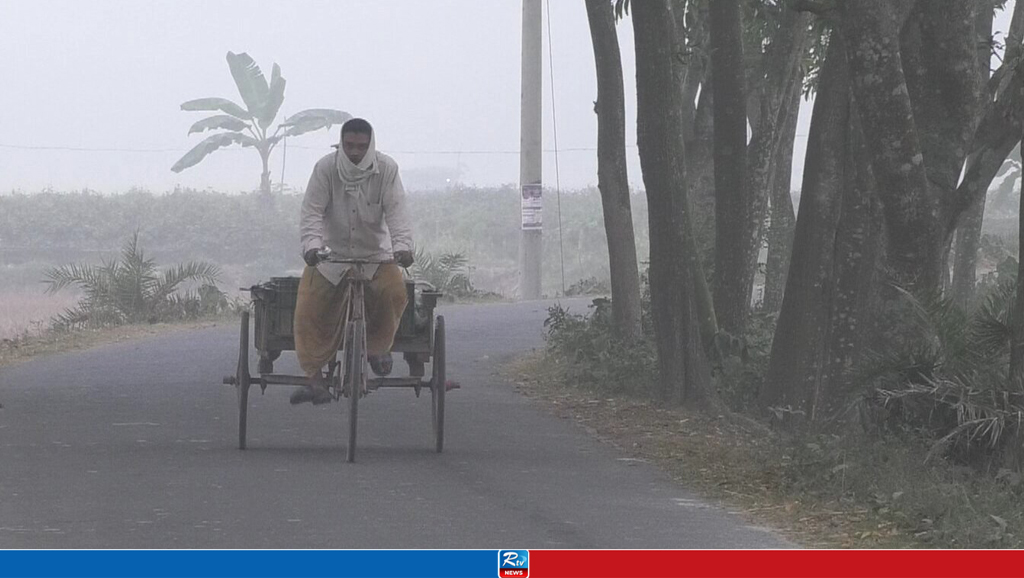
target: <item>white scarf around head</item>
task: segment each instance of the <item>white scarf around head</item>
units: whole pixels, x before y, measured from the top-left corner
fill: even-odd
[[[368,149],[362,160],[357,164],[353,164],[344,152],[340,141],[336,153],[336,163],[339,176],[347,193],[358,194],[362,186],[373,174],[377,173],[377,157],[374,132],[371,127],[370,141]]]

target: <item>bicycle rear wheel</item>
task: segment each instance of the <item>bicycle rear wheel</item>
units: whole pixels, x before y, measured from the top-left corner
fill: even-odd
[[[444,434],[445,398],[447,385],[446,374],[446,353],[444,316],[438,316],[435,322],[434,349],[433,353],[431,389],[432,399],[433,432],[435,437],[435,450],[439,453],[443,452]]]
[[[250,376],[248,356],[249,352],[249,326],[250,316],[249,311],[243,311],[241,317],[239,351],[239,357],[236,372],[235,383],[237,391],[238,407],[238,447],[242,450],[246,449],[247,416],[248,404],[248,396],[250,385]]]

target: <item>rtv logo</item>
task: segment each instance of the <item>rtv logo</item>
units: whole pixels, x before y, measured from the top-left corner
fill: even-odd
[[[528,578],[529,574],[529,550],[500,550],[498,553],[498,574],[499,578]]]

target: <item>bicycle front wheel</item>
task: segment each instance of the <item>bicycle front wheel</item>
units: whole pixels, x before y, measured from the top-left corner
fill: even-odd
[[[345,353],[346,365],[344,375],[348,385],[349,401],[349,432],[347,462],[353,462],[355,458],[357,431],[357,419],[359,399],[362,393],[362,385],[364,380],[366,363],[365,346],[365,322],[360,319],[351,322],[347,349]]]

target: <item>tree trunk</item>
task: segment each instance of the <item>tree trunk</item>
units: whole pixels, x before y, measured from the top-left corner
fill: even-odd
[[[767,407],[787,407],[811,417],[816,392],[824,376],[833,284],[833,253],[846,153],[846,135],[849,125],[850,98],[844,49],[840,31],[833,31],[820,79],[811,122],[799,209],[795,228],[792,258],[781,309],[773,341],[767,377],[760,398]]]
[[[956,232],[955,249],[951,292],[955,302],[965,309],[973,299],[976,283],[978,254],[983,225],[986,193],[982,193],[972,203],[961,219],[960,224]],[[992,29],[994,17],[993,6],[982,4],[977,14],[975,31],[978,47],[977,51],[979,92],[987,93],[987,85],[991,75],[990,68]],[[979,110],[979,118],[984,109]]]
[[[707,68],[707,31],[706,6],[696,6],[688,0],[672,0],[672,5],[678,38],[688,49],[679,55],[682,65],[681,89],[684,103],[684,136],[688,148],[695,135],[696,103],[698,91],[704,81]]]
[[[977,281],[977,263],[984,220],[986,194],[982,193],[975,198],[973,203],[961,217],[955,235],[953,274],[951,285],[951,291],[954,302],[962,308],[967,308],[973,299]]]
[[[1019,140],[1022,128],[1021,107],[1024,102],[1024,83],[1020,79],[1020,58],[1024,48],[1021,41],[1024,36],[1024,2],[1015,4],[1007,39],[1003,63],[991,78],[987,93],[990,97],[987,101],[980,121],[975,132],[970,154],[967,159],[963,178],[951,202],[952,207],[945,225],[950,232],[958,226],[958,216],[975,204],[979,197],[984,197],[991,182]]]
[[[708,282],[708,272],[714,268],[715,224],[712,99],[710,90],[705,82],[693,114],[693,126],[685,142],[687,187],[689,214],[689,232],[684,232],[688,261],[694,276],[697,308],[700,319],[700,332],[708,356],[717,356],[714,339],[718,332],[718,326],[713,297]],[[688,93],[685,89],[683,95],[686,105],[690,103]],[[694,74],[691,66],[688,74]]]
[[[891,6],[891,0],[864,0],[840,4],[851,84],[864,132],[872,154],[872,164],[884,205],[889,237],[887,252],[897,283],[908,288],[938,288],[940,275],[939,248],[941,241],[933,225],[940,217],[940,201],[928,184],[921,143],[914,122],[914,114],[901,61],[898,30],[901,20],[895,22],[897,7]]]
[[[850,370],[859,359],[870,331],[875,325],[873,304],[879,282],[880,254],[880,239],[883,235],[882,219],[868,153],[856,111],[851,109],[849,125],[840,216],[836,232],[833,269],[835,278],[830,325],[830,341],[826,345],[828,369],[827,378],[818,383],[811,418],[833,418],[839,411],[843,402],[848,399]]]
[[[792,163],[799,109],[802,96],[801,85],[796,85],[791,88],[788,105],[791,109],[781,133],[781,138],[774,168],[775,173],[772,183],[770,227],[768,231],[768,250],[764,296],[761,308],[768,312],[778,312],[781,307],[793,244],[793,237],[796,218],[792,201],[791,190]]]
[[[269,151],[259,150],[263,168],[261,176],[261,181],[260,188],[261,194],[267,197],[271,196],[271,188],[269,164]]]
[[[747,181],[747,122],[740,0],[717,0],[710,3],[711,54],[712,70],[711,86],[714,97],[714,162],[716,230],[714,292],[715,308],[721,328],[734,335],[743,335],[750,304],[750,287],[745,283],[747,264],[747,241],[752,236],[750,224],[751,201]]]
[[[707,279],[693,225],[693,209],[687,208],[687,222],[682,232],[684,247],[684,255],[693,280],[695,305],[698,318],[699,332],[706,355],[717,363],[720,359],[720,353],[717,348],[715,338],[719,332],[717,317],[714,307],[713,298]],[[691,207],[691,204],[687,198],[687,207]]]
[[[799,91],[803,80],[801,65],[806,49],[807,31],[810,15],[792,10],[784,10],[780,27],[773,36],[771,46],[764,59],[765,79],[761,92],[760,112],[749,147],[748,160],[748,189],[751,201],[750,218],[748,229],[750,233],[745,250],[746,257],[743,281],[747,295],[752,293],[762,243],[769,196],[774,186],[774,178],[778,171],[778,152],[783,138],[782,133],[789,116],[798,114],[799,100],[796,106],[790,106],[794,90]]]
[[[935,291],[939,288],[952,231],[942,225],[952,218],[949,206],[970,139],[978,105],[975,72],[977,60],[974,38],[975,0],[937,0],[925,3],[883,0],[840,3],[852,87],[884,209],[887,231],[887,257],[896,282],[911,290]],[[908,6],[916,7],[900,36],[903,13]]]
[[[939,198],[944,213],[948,211],[948,202],[955,194],[966,153],[969,149],[983,100],[984,85],[979,69],[977,27],[977,0],[940,0],[919,4],[904,28],[901,39],[901,46],[911,102],[914,108],[915,122],[921,141],[925,169],[933,194]],[[948,292],[951,234],[943,228],[944,214],[933,226],[942,233],[938,246],[940,269],[940,292]]]
[[[706,81],[700,93],[695,114],[693,138],[686,142],[686,172],[691,203],[694,209],[694,235],[704,271],[713,273],[715,261],[715,202],[714,167],[713,102],[712,93]]]
[[[587,0],[586,5],[596,63],[598,98],[595,106],[598,117],[598,175],[609,255],[612,299],[612,314],[616,335],[629,342],[637,340],[641,334],[641,317],[640,286],[627,176],[625,152],[625,117],[622,68],[613,7],[607,0]]]
[[[714,274],[715,221],[713,143],[713,101],[710,87],[711,65],[706,55],[710,53],[709,44],[709,10],[707,2],[690,3],[692,23],[688,26],[687,46],[694,48],[687,52],[688,58],[699,58],[700,70],[695,72],[695,62],[687,67],[688,74],[683,88],[684,110],[688,111],[693,98],[697,99],[692,115],[691,126],[685,130],[686,170],[689,200],[693,209],[693,237],[696,244],[703,271],[707,274]],[[698,79],[700,83],[699,97],[693,84]],[[674,0],[674,8],[687,0]]]
[[[665,401],[677,401],[692,405],[717,405],[706,358],[701,347],[694,304],[694,280],[685,258],[678,254],[685,247],[684,238],[689,219],[685,183],[684,125],[682,96],[676,58],[679,49],[672,12],[667,0],[648,0],[632,4],[632,19],[635,32],[638,112],[638,146],[648,202],[650,237],[650,287],[660,378],[658,397]]]
[[[1009,375],[1011,390],[1017,392],[1024,390],[1024,258],[1019,258],[1016,285],[1016,295],[1013,313],[1013,336],[1011,344],[1011,351],[1009,371]],[[1024,257],[1024,191],[1021,192],[1018,219],[1018,232],[1019,236],[1018,255]],[[1022,154],[1024,154],[1024,145],[1022,145]]]

